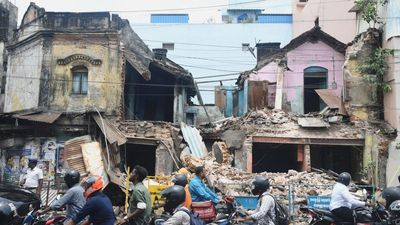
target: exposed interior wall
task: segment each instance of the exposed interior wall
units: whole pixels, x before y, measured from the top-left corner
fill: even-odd
[[[344,97],[346,109],[352,120],[376,121],[381,120],[383,116],[383,112],[382,108],[383,104],[382,99],[382,93],[377,86],[367,81],[364,77],[365,76],[358,71],[358,66],[362,64],[369,57],[373,50],[379,46],[380,35],[378,30],[372,30],[356,37],[352,44],[346,49],[346,60],[344,63],[344,77],[345,81],[344,90]]]
[[[131,66],[127,64],[125,76],[126,76],[125,89],[125,95],[124,97],[126,106],[125,110],[126,119],[132,119],[156,121],[162,121],[173,122],[174,116],[174,96],[175,94],[174,89],[175,81],[174,76],[154,67],[151,67],[151,80],[147,81],[135,71]]]
[[[362,163],[363,149],[358,147],[348,146],[334,146],[314,145],[310,145],[311,161],[311,166],[318,169],[321,168],[327,170],[331,170],[337,173],[345,172],[349,172],[354,180],[361,180]]]
[[[156,173],[156,150],[157,146],[153,145],[148,145],[130,144],[126,144],[125,150],[123,151],[125,155],[123,158],[125,158],[125,163],[126,167],[130,167],[132,172],[133,167],[137,165],[138,165],[142,166],[147,169],[149,175],[154,176]]]
[[[292,144],[283,144],[261,143],[253,143],[252,150],[252,172],[255,173],[267,171],[268,172],[286,172],[291,169],[298,170],[297,157],[297,151],[298,145]]]

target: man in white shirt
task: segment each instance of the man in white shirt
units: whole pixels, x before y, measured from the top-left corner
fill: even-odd
[[[34,192],[36,192],[36,194],[40,196],[41,191],[43,182],[43,170],[38,167],[37,166],[38,160],[36,159],[29,159],[28,167],[23,183],[23,187],[30,190]]]
[[[347,186],[350,184],[351,178],[351,174],[344,172],[340,174],[337,182],[333,189],[331,197],[330,210],[335,216],[339,218],[345,222],[354,222],[353,210],[351,209],[358,207],[363,207],[369,205],[368,203],[360,201],[354,196],[350,194]]]

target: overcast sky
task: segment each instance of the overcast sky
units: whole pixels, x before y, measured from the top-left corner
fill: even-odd
[[[23,15],[29,5],[32,1],[36,3],[37,5],[46,9],[46,11],[65,11],[74,12],[107,11],[118,13],[123,18],[129,19],[131,23],[149,23],[149,14],[154,13],[162,13],[162,10],[173,9],[175,10],[168,10],[169,13],[190,13],[190,23],[203,23],[210,21],[219,22],[221,15],[219,9],[228,4],[230,0],[10,0],[13,3],[18,7],[19,13],[19,21],[21,21]],[[274,12],[290,13],[290,1],[286,0],[235,0],[235,2],[251,2],[249,3],[239,5],[247,8],[251,8],[257,6],[273,9]],[[221,6],[219,7],[211,7],[213,6]],[[124,11],[131,11],[129,12],[122,12]]]

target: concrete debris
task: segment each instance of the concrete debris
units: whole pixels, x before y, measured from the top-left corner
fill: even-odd
[[[222,133],[221,138],[226,144],[227,148],[232,149],[241,149],[242,147],[243,141],[245,140],[246,136],[245,132],[241,130],[228,130]]]
[[[233,156],[231,155],[227,145],[223,142],[215,142],[212,147],[212,151],[213,155],[218,163],[223,164],[228,164],[230,165],[233,160]]]

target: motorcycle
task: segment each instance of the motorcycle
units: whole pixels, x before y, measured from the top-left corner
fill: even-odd
[[[45,215],[38,215],[37,211],[35,210],[33,210],[29,212],[25,217],[22,224],[25,225],[62,225],[66,218],[66,216],[62,215],[51,216]]]
[[[352,224],[363,225],[361,224],[367,225],[380,223],[381,224],[390,224],[388,218],[389,220],[389,212],[385,210],[383,206],[378,204],[377,206],[370,209],[365,208],[361,207],[354,209],[354,222],[350,223],[346,222],[343,222],[329,211],[329,210],[313,208],[301,208],[300,210],[303,212],[308,212],[309,216],[308,225],[329,225],[333,224],[338,225],[348,225]]]
[[[235,219],[236,217],[241,216],[245,216],[245,210],[233,199],[235,198],[224,198],[225,203],[223,204],[217,204],[215,207],[217,212],[216,219],[213,221],[206,224],[210,225],[225,225],[236,224]],[[164,212],[159,216],[156,217],[151,224],[157,225],[161,225],[165,221],[169,219],[172,215]]]

